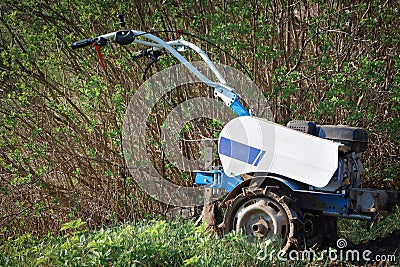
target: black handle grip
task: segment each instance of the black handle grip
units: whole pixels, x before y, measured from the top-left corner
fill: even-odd
[[[91,38],[89,39],[81,40],[73,43],[71,44],[71,48],[74,49],[80,48],[91,45],[92,44],[97,40]]]

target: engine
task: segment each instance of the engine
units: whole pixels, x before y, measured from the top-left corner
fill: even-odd
[[[306,121],[290,121],[287,126],[289,128],[322,138],[331,140],[342,144],[343,145],[339,153],[338,164],[338,168],[328,184],[324,187],[315,189],[319,191],[334,192],[342,192],[343,190],[347,191],[351,189],[360,187],[362,179],[364,178],[364,169],[361,160],[362,153],[365,151],[368,143],[368,135],[365,129],[340,125],[336,126],[332,125],[318,125],[314,122]]]

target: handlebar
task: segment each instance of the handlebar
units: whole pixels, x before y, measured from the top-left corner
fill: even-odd
[[[221,98],[227,105],[232,107],[237,114],[243,115],[242,109],[245,111],[245,115],[249,114],[248,110],[237,101],[240,97],[233,88],[227,86],[224,78],[203,50],[194,44],[185,40],[181,37],[179,40],[165,41],[149,32],[145,32],[133,30],[127,30],[123,29],[118,31],[109,33],[90,39],[82,40],[71,44],[71,49],[75,49],[95,44],[103,69],[102,57],[100,51],[100,46],[106,45],[108,40],[112,40],[112,41],[122,45],[126,45],[134,42],[143,45],[150,47],[151,48],[140,51],[131,57],[134,59],[147,56],[151,58],[152,60],[151,64],[157,60],[157,57],[163,53],[163,51],[168,52],[179,61],[193,74],[202,82],[209,86],[214,88],[215,95]],[[189,48],[195,51],[203,60],[207,64],[209,68],[216,76],[219,82],[214,82],[207,77],[174,48],[182,46]],[[149,41],[137,39],[140,36],[149,40]],[[238,113],[237,110],[241,111]]]
[[[79,41],[71,44],[71,48],[75,49],[91,45],[102,46],[106,44],[108,40],[112,40],[112,41],[122,45],[126,45],[134,42],[143,45],[150,47],[149,49],[137,53],[133,58],[149,56],[156,51],[165,49],[168,52],[187,67],[193,74],[199,78],[199,80],[212,87],[215,87],[220,84],[226,84],[226,82],[222,76],[208,57],[203,50],[202,50],[194,44],[181,39],[167,42],[160,38],[148,32],[145,32],[133,30],[124,30],[126,29],[104,34],[100,36]],[[197,52],[218,78],[219,82],[215,83],[205,76],[173,47],[186,46]],[[149,41],[138,39],[139,36],[148,39]]]

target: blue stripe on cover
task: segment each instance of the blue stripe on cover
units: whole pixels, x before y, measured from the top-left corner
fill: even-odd
[[[257,166],[264,155],[265,151],[247,145],[221,136],[219,143],[219,153],[221,154],[252,165]]]

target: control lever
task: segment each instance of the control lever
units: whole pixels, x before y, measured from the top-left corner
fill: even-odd
[[[121,28],[121,30],[125,30],[125,24],[124,15],[121,13],[117,15],[118,19],[119,19],[119,23]]]
[[[143,55],[143,56],[147,56],[151,59],[150,60],[146,65],[146,67],[143,73],[142,79],[145,80],[146,80],[147,73],[152,65],[158,61],[160,56],[164,53],[163,52],[158,50],[149,50],[151,51],[146,51]]]

